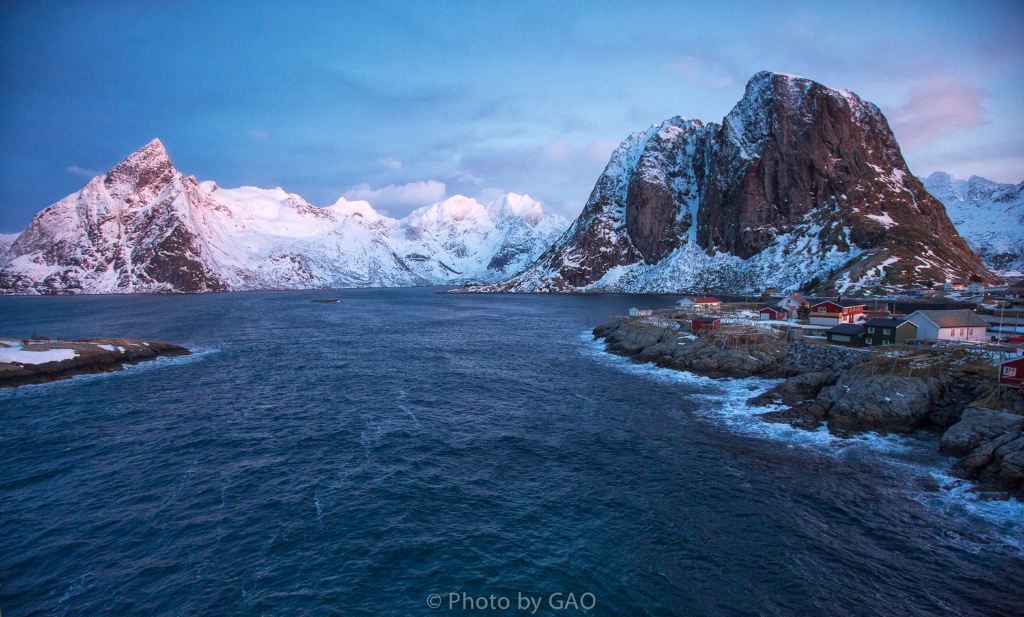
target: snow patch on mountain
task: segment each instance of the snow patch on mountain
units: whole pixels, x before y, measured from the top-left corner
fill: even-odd
[[[945,206],[946,212],[960,234],[990,269],[1004,275],[1016,275],[1024,273],[1024,182],[1017,184],[997,183],[976,175],[964,180],[943,172],[935,172],[923,180],[925,188]]]

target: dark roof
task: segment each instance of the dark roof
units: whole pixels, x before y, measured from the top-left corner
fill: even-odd
[[[987,328],[989,324],[972,311],[965,309],[960,310],[920,310],[916,312],[921,314],[941,328],[974,327],[978,327]]]
[[[932,303],[910,302],[897,302],[892,304],[892,308],[893,312],[901,314],[910,314],[919,310],[951,310],[967,308],[971,305],[960,303]]]
[[[891,327],[895,328],[907,321],[903,319],[885,318],[872,318],[864,323],[865,326],[886,327]]]
[[[861,325],[853,324],[843,324],[832,327],[828,332],[834,334],[859,335],[863,334],[865,328]]]
[[[864,306],[865,302],[861,301],[849,300],[840,300],[827,299],[816,302],[813,306],[817,306],[821,304],[827,303],[831,303],[837,305],[841,307],[847,307]]]
[[[710,323],[719,322],[721,318],[711,317],[697,317],[690,320],[693,322],[706,323]]]

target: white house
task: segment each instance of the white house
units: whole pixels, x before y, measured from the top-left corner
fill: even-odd
[[[800,306],[805,304],[809,304],[806,298],[801,294],[794,292],[782,298],[777,305],[780,309],[784,310],[790,314],[790,316],[795,317]]]
[[[715,297],[709,296],[693,296],[686,297],[678,301],[677,304],[680,308],[693,312],[698,312],[702,313],[709,312],[713,312],[719,310],[721,306],[721,300]]]
[[[958,310],[918,310],[904,318],[917,326],[916,338],[935,340],[984,341],[989,337],[985,332],[989,324],[972,311],[967,309]]]

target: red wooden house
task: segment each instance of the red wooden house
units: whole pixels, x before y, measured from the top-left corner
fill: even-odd
[[[1015,388],[1019,390],[1024,388],[1024,356],[1000,363],[999,380],[999,385]]]
[[[864,306],[863,302],[841,301],[824,301],[810,306],[810,323],[820,325],[834,325],[854,323],[864,312]]]
[[[789,314],[784,310],[777,307],[766,307],[759,310],[759,318],[762,320],[785,320]]]
[[[720,326],[720,319],[716,318],[707,317],[705,318],[694,318],[691,322],[691,330],[695,333],[705,331],[717,330]]]

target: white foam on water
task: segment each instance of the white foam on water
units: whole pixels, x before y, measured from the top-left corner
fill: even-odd
[[[603,341],[593,339],[589,332],[581,336],[583,354],[603,364],[643,378],[665,383],[698,387],[700,391],[685,394],[686,398],[697,403],[695,409],[678,412],[694,414],[713,421],[736,433],[784,443],[791,447],[800,447],[826,456],[841,457],[871,456],[899,469],[909,479],[917,478],[922,484],[937,485],[938,490],[922,490],[908,482],[909,497],[950,518],[986,522],[992,540],[1024,552],[1024,502],[1014,499],[990,499],[978,494],[971,482],[951,476],[943,465],[907,460],[911,456],[926,453],[925,458],[936,458],[937,444],[899,435],[884,435],[868,432],[846,437],[834,436],[823,426],[811,432],[785,423],[768,422],[760,418],[759,414],[785,408],[779,405],[759,406],[746,402],[782,381],[778,379],[745,378],[739,379],[715,379],[650,364],[638,364],[625,357],[606,352]]]

